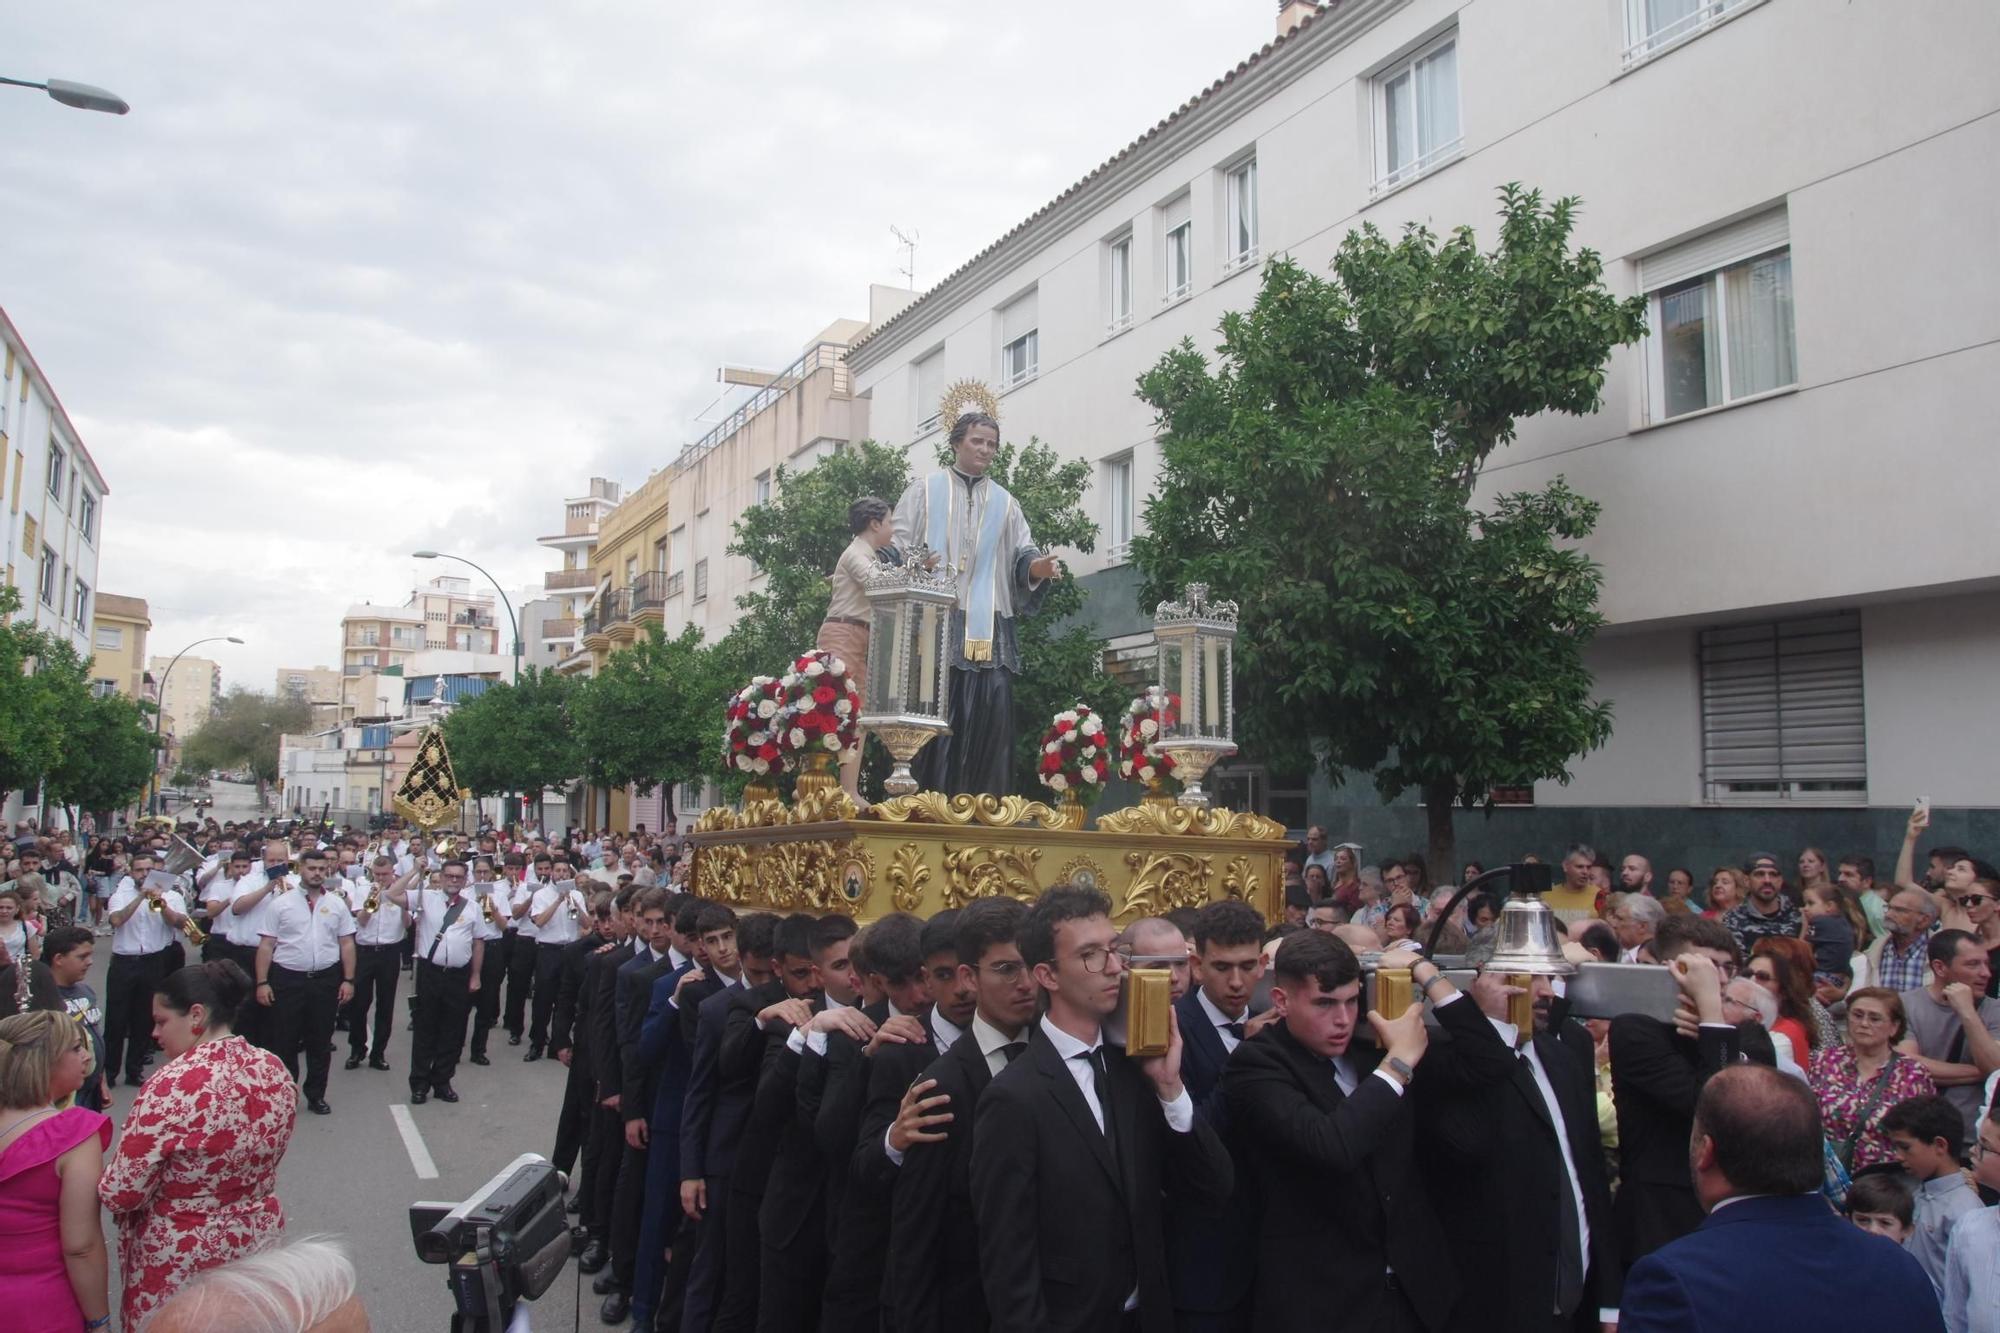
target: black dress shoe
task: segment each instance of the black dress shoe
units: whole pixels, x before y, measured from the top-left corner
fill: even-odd
[[[433,1090],[433,1095],[437,1100],[448,1103],[455,1103],[460,1100],[459,1096],[448,1082],[436,1086]]]
[[[392,1067],[384,1057],[371,1057],[368,1061],[368,1067],[373,1070],[384,1071],[389,1071]]]
[[[616,1278],[614,1269],[605,1268],[594,1277],[591,1286],[593,1294],[607,1295],[617,1290],[619,1284]]]
[[[600,1240],[593,1239],[584,1246],[579,1256],[578,1265],[581,1272],[586,1275],[596,1274],[604,1269],[609,1259],[608,1247]]]
[[[570,1215],[578,1215],[581,1211],[581,1205],[580,1194],[570,1196],[565,1205],[565,1212]]]
[[[523,1058],[524,1062],[535,1062],[543,1059],[543,1050],[541,1046],[531,1045]]]
[[[332,1108],[324,1099],[308,1101],[308,1109],[313,1113],[319,1115],[329,1115]]]
[[[420,1088],[411,1088],[408,1100],[410,1105],[421,1105],[428,1101],[429,1095],[427,1090]]]
[[[469,1058],[469,1062],[474,1065],[483,1067],[491,1065],[491,1061],[487,1055],[483,1052],[475,1052]]]
[[[630,1297],[625,1291],[613,1289],[606,1297],[599,1310],[599,1316],[602,1323],[615,1326],[624,1323],[629,1316],[630,1306]]]
[[[343,1067],[345,1070],[350,1071],[358,1069],[364,1060],[360,1055],[352,1055],[345,1060]]]
[[[518,1033],[510,1033],[508,1037],[508,1044],[511,1046],[518,1046],[522,1044],[522,1036]]]

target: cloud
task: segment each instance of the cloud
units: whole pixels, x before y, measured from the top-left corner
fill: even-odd
[[[115,89],[134,106],[123,119],[75,112],[18,89],[0,96],[0,178],[9,181],[8,225],[0,237],[0,298],[48,372],[109,483],[99,587],[150,600],[160,652],[211,633],[247,639],[217,654],[229,682],[269,689],[275,667],[338,663],[338,617],[352,601],[398,602],[427,567],[406,554],[425,545],[465,552],[517,589],[556,563],[534,540],[595,474],[635,485],[707,428],[720,363],[781,365],[833,318],[865,316],[868,283],[900,281],[891,223],[921,231],[917,276],[926,285],[962,263],[1271,36],[1271,5],[1157,0],[1142,7],[1057,4],[662,5],[629,0],[545,6],[432,2],[381,6],[253,6],[202,0],[166,8],[73,0],[14,27],[0,74],[75,78]]]

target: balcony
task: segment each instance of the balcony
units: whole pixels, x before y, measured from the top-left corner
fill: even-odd
[[[592,584],[591,571],[587,568],[552,571],[545,573],[544,591],[559,591],[583,589],[589,588]]]
[[[580,622],[575,617],[546,618],[542,623],[541,636],[546,641],[569,640],[576,636]]]
[[[632,637],[628,616],[628,594],[621,590],[602,593],[584,621],[583,646],[594,651],[608,650],[619,635],[619,630],[623,629],[625,639]]]
[[[453,618],[453,623],[457,625],[480,628],[492,628],[495,623],[493,616],[489,613],[474,611],[463,611]]]
[[[669,576],[660,570],[639,575],[631,584],[628,593],[630,618],[638,625],[659,624],[664,622],[664,606],[668,593]]]
[[[809,349],[791,365],[773,375],[768,383],[754,393],[728,416],[699,440],[685,447],[672,465],[678,471],[690,467],[768,408],[820,372],[828,373],[828,388],[835,397],[845,397],[851,392],[845,344],[822,342]]]

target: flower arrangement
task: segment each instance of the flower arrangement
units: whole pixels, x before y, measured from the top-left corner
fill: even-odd
[[[1118,747],[1120,776],[1129,781],[1143,782],[1149,786],[1173,780],[1176,766],[1174,759],[1161,747],[1160,740],[1165,731],[1178,721],[1180,698],[1160,686],[1154,685],[1146,688],[1125,707]]]
[[[817,754],[839,756],[859,746],[858,717],[862,707],[860,698],[842,660],[826,650],[813,650],[799,657],[778,684],[779,706],[776,721],[776,740],[780,752],[788,759],[803,763],[806,756]]]
[[[1088,705],[1080,704],[1057,715],[1042,740],[1038,775],[1042,783],[1053,791],[1088,801],[1101,794],[1110,776],[1110,740],[1101,719]]]
[[[734,695],[727,706],[723,756],[726,767],[757,777],[769,776],[780,763],[781,751],[776,732],[776,719],[782,705],[780,682],[776,677],[759,675]]]

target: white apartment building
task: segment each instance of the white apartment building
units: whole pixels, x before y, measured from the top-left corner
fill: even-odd
[[[1042,440],[1095,466],[1099,550],[1074,561],[1093,593],[1090,611],[1114,648],[1142,649],[1149,633],[1126,552],[1159,464],[1151,412],[1132,392],[1136,378],[1184,337],[1212,350],[1221,315],[1253,303],[1264,257],[1282,253],[1323,274],[1345,234],[1367,222],[1393,236],[1412,221],[1442,233],[1468,223],[1491,246],[1498,186],[1512,181],[1584,200],[1575,242],[1600,252],[1613,290],[1649,296],[1651,336],[1611,358],[1603,411],[1588,419],[1533,419],[1486,467],[1479,496],[1543,485],[1558,473],[1604,508],[1588,550],[1604,565],[1607,629],[1591,653],[1599,690],[1617,709],[1612,741],[1507,810],[1460,816],[1460,852],[1492,862],[1578,838],[1707,867],[1757,846],[1892,853],[1911,800],[1931,797],[1939,840],[2000,846],[1999,557],[1984,538],[2000,473],[1988,401],[2000,374],[2000,269],[1990,259],[2000,160],[2000,7],[1967,4],[1823,5],[1798,0],[1350,0],[1282,9],[1279,40],[1238,65],[850,349],[845,362],[876,437],[931,456],[939,391],[952,379],[979,378],[1001,391],[1004,437]],[[1246,754],[1224,790],[1293,824],[1320,821],[1380,856],[1422,845],[1421,810],[1377,805],[1371,788],[1266,773]]]
[[[581,647],[581,627],[595,591],[590,565],[600,523],[621,503],[621,484],[601,477],[592,477],[586,495],[565,499],[562,531],[535,539],[540,544],[561,554],[563,566],[544,575],[543,596],[556,601],[556,607],[540,616],[532,641],[543,649],[535,655],[538,662],[549,661],[555,667],[588,673],[590,657]],[[529,635],[528,625],[522,624],[523,635]]]
[[[444,574],[419,585],[400,608],[367,603],[350,605],[342,619],[340,721],[349,722],[400,707],[402,686],[385,687],[380,678],[452,673],[511,677],[513,662],[508,626],[496,617],[491,592],[474,592],[469,578]]]

